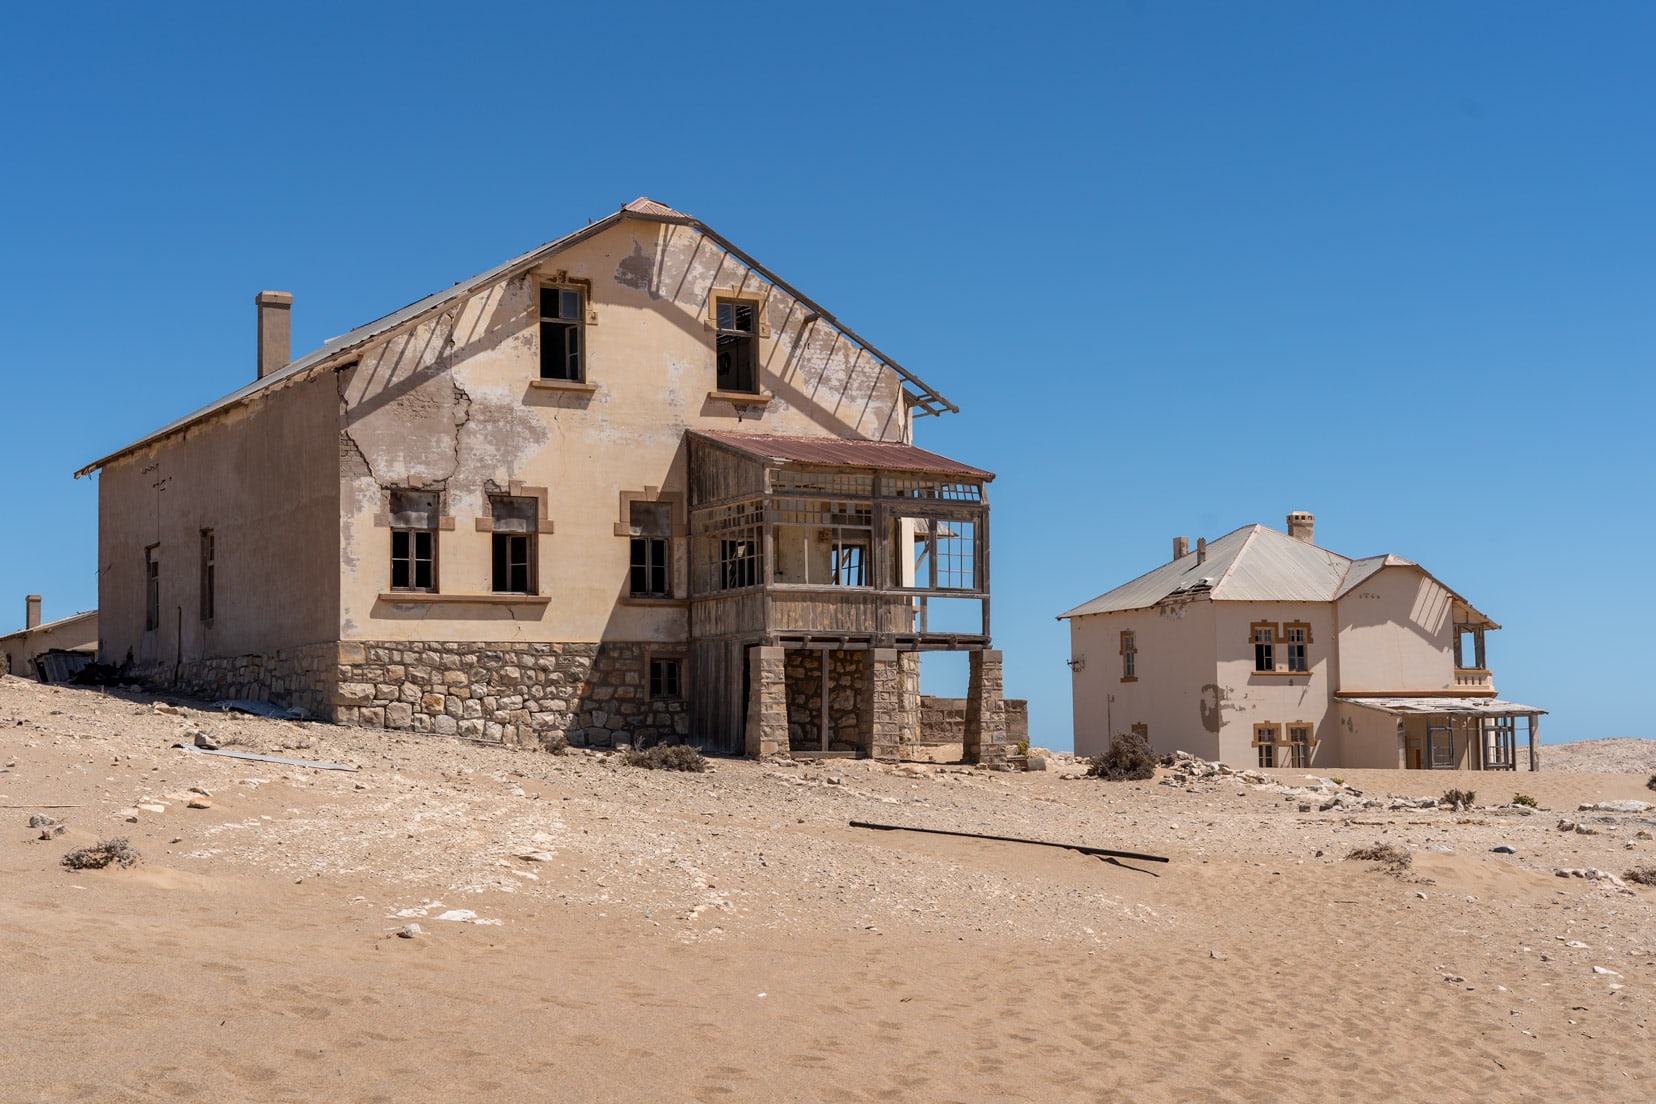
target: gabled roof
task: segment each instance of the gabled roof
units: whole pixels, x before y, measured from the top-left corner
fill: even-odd
[[[1257,523],[1237,529],[1207,544],[1205,562],[1198,562],[1199,552],[1192,551],[1057,617],[1061,619],[1147,608],[1175,595],[1205,596],[1216,601],[1332,601],[1355,589],[1362,582],[1385,567],[1409,567],[1431,576],[1411,561],[1390,554],[1353,560]],[[1444,588],[1471,610],[1471,606],[1454,591]]]
[[[10,640],[14,638],[20,639],[31,635],[63,628],[77,622],[93,619],[97,617],[98,611],[95,609],[76,613],[50,622],[45,622],[29,628],[20,629],[0,636],[0,641]]]
[[[827,311],[701,221],[642,195],[609,216],[406,306],[333,339],[277,370],[76,471],[75,478],[87,475],[114,460],[245,401],[263,391],[315,371],[345,365],[369,343],[420,322],[454,302],[529,271],[553,255],[629,219],[682,225],[697,231],[802,304],[904,379],[906,395],[918,415],[958,412],[958,407],[855,333]]]
[[[803,437],[706,430],[692,431],[692,435],[726,447],[762,462],[790,462],[946,475],[957,475],[992,480],[993,474],[908,444],[829,437]]]

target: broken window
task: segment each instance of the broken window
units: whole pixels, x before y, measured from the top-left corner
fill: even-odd
[[[719,540],[719,551],[718,566],[719,584],[715,589],[734,589],[756,585],[758,581],[757,561],[757,539],[726,539]]]
[[[977,563],[975,536],[976,522],[967,519],[947,517],[906,517],[895,519],[895,548],[912,550],[906,555],[899,550],[897,586],[925,590],[980,590],[976,569]]]
[[[539,526],[537,499],[526,496],[490,495],[492,530],[492,590],[497,593],[536,594],[536,536]]]
[[[160,604],[159,595],[159,544],[145,547],[145,631],[154,631],[158,629]]]
[[[1257,748],[1258,766],[1268,768],[1277,766],[1277,745],[1280,739],[1281,725],[1267,723],[1253,725],[1254,743]]]
[[[1287,656],[1287,668],[1291,673],[1309,673],[1307,646],[1311,639],[1310,626],[1302,622],[1291,622],[1283,625],[1282,630]]]
[[[584,382],[584,325],[582,293],[577,287],[543,286],[540,290],[539,326],[540,330],[540,375],[543,379]]]
[[[1275,672],[1275,655],[1276,625],[1269,623],[1254,623],[1251,627],[1251,640],[1254,651],[1254,671],[1259,672]]]
[[[868,502],[799,498],[776,498],[774,505],[774,581],[795,585],[867,586],[873,583],[871,567],[872,507]]]
[[[760,554],[764,508],[758,500],[699,510],[692,519],[694,542],[692,558],[694,593],[704,594],[757,585],[760,580]]]
[[[649,672],[649,695],[651,699],[662,700],[678,700],[682,698],[682,658],[651,658]]]
[[[1120,634],[1120,652],[1122,659],[1122,681],[1131,681],[1136,680],[1136,633],[1132,630],[1123,630]]]
[[[438,588],[435,571],[436,559],[436,536],[439,519],[439,495],[435,492],[407,491],[391,491],[388,496],[391,531],[391,590],[434,591]]]
[[[210,623],[214,617],[215,585],[215,535],[213,529],[202,529],[200,533],[200,589],[199,604],[201,621]]]
[[[716,386],[719,391],[757,393],[757,352],[759,303],[747,300],[717,299],[715,308],[717,332],[716,343]]]
[[[1313,729],[1307,724],[1295,724],[1288,727],[1288,749],[1289,760],[1286,765],[1295,768],[1305,768],[1310,766],[1310,752],[1312,741],[1311,734]]]
[[[652,597],[666,597],[670,595],[669,564],[672,508],[670,502],[631,501],[628,505],[630,526],[633,533],[630,545],[630,593],[635,596]]]
[[[1457,623],[1455,627],[1456,639],[1456,667],[1461,670],[1483,671],[1487,669],[1484,648],[1484,626],[1478,625]]]

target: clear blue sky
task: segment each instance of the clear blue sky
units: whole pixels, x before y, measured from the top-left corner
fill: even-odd
[[[1008,694],[1030,698],[1035,741],[1069,746],[1068,632],[1053,616],[1165,560],[1172,535],[1208,536],[1311,509],[1320,545],[1354,556],[1390,551],[1418,561],[1504,625],[1489,648],[1502,695],[1549,709],[1545,740],[1655,734],[1640,692],[1650,685],[1654,460],[1648,431],[1656,350],[1656,6],[1626,3],[1036,3],[1013,5],[384,5],[12,5],[0,83],[0,273],[6,390],[0,459],[10,476],[8,540],[0,543],[0,628],[20,627],[24,593],[42,592],[48,619],[95,606],[96,484],[72,471],[253,377],[255,291],[292,290],[296,353],[647,194],[705,219],[958,403],[962,414],[918,423],[918,443],[999,472],[993,491],[995,635],[1007,658]]]

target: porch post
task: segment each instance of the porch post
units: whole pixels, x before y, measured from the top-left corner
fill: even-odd
[[[871,651],[868,707],[862,712],[860,752],[878,760],[894,763],[900,759],[900,740],[903,716],[902,670],[897,649],[876,648]]]
[[[967,762],[1004,767],[1006,760],[1006,723],[1003,696],[1002,652],[995,650],[978,650],[969,653],[969,680],[963,740],[963,757]]]
[[[745,738],[745,752],[747,756],[761,758],[789,752],[785,662],[785,649],[774,646],[758,646],[750,649],[750,686]]]
[[[1528,714],[1529,744],[1529,771],[1538,772],[1540,768],[1538,750],[1538,734],[1539,714]]]

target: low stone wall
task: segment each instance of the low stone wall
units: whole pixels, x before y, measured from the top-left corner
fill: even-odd
[[[264,701],[290,708],[296,707],[317,718],[332,718],[337,645],[329,642],[280,650],[273,654],[258,654],[195,660],[178,666],[157,664],[134,670],[133,675],[152,685],[173,687],[192,696],[208,699],[247,699]]]
[[[618,743],[681,742],[689,733],[689,715],[685,701],[649,698],[649,645],[641,643],[471,643],[348,642],[338,645],[337,684],[333,697],[333,716],[340,722],[469,738],[517,746],[538,746],[549,734],[561,734],[576,746],[608,747]]]
[[[964,739],[967,699],[922,695],[919,700],[919,745],[960,744]],[[1023,699],[1006,699],[1004,703],[1006,715],[1006,742],[1012,746],[1028,739],[1028,702]]]

